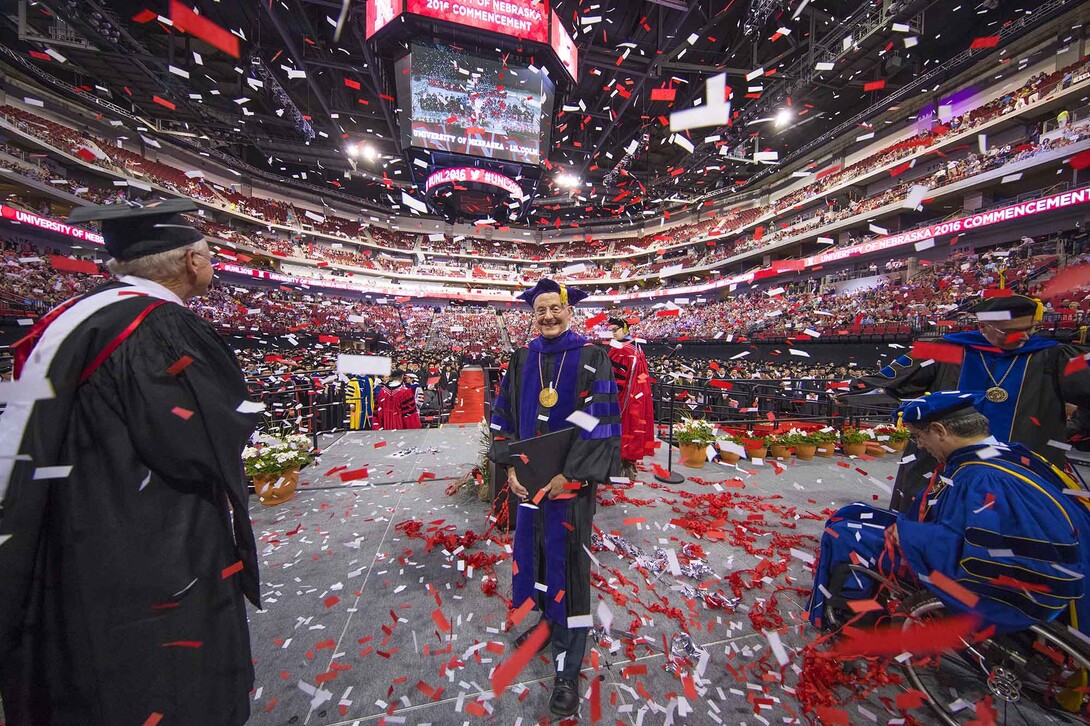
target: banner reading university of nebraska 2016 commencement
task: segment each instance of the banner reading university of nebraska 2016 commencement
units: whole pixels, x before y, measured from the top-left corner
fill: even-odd
[[[549,21],[548,2],[531,0],[372,0],[367,4],[366,34],[368,38],[403,12],[470,26],[484,30],[543,43],[549,43]]]

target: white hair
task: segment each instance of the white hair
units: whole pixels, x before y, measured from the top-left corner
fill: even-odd
[[[199,253],[208,249],[205,240],[199,240],[185,246],[150,255],[139,257],[132,260],[125,261],[114,258],[107,261],[107,268],[115,277],[128,276],[133,276],[155,281],[170,279],[180,276],[184,271],[185,260],[187,252],[192,251]]]

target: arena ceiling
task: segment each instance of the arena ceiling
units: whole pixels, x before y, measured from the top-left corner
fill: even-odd
[[[875,129],[892,106],[919,100],[970,65],[987,60],[1000,63],[1007,42],[1079,4],[1074,0],[872,0],[554,0],[552,5],[572,33],[579,51],[579,83],[559,88],[551,146],[528,223],[559,226],[596,219],[651,220],[755,188],[757,182],[811,164],[822,138]],[[255,167],[324,188],[339,200],[351,195],[388,209],[412,177],[412,158],[401,146],[388,76],[364,41],[364,3],[351,0],[339,42],[334,41],[342,0],[197,0],[197,11],[239,39],[238,60],[170,24],[167,0],[20,0],[0,21],[0,41],[10,52],[0,58],[11,69],[27,73],[26,65],[82,90],[71,95],[105,100],[151,122],[180,142],[213,149]],[[672,110],[690,108],[704,96],[706,79],[724,71],[733,94],[731,124],[673,135],[664,121]],[[465,42],[486,48],[488,37],[466,37]],[[118,135],[136,130],[130,120],[115,128]],[[998,36],[1000,47],[972,48]],[[348,156],[349,143],[367,152]],[[35,41],[34,35],[64,43]]]

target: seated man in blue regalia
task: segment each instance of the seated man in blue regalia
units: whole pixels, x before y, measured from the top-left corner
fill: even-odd
[[[906,514],[855,503],[842,507],[827,523],[808,609],[811,622],[821,628],[830,598],[867,599],[874,597],[873,584],[844,574],[852,561],[905,583],[931,589],[951,612],[971,612],[1000,632],[1020,631],[1033,623],[1058,618],[1090,633],[1090,597],[1084,597],[1085,576],[1090,570],[1090,510],[1085,497],[1069,495],[1084,492],[1079,485],[1045,459],[1017,443],[1002,443],[989,435],[988,420],[977,411],[975,395],[956,391],[935,393],[903,403],[897,414],[920,447],[941,462],[927,488],[916,496]]]

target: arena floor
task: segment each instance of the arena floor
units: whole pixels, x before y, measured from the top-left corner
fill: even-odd
[[[251,611],[252,648],[258,674],[250,724],[447,724],[462,723],[527,724],[547,721],[553,669],[543,656],[529,662],[509,691],[492,699],[489,673],[510,654],[512,634],[501,632],[507,611],[503,599],[482,593],[482,568],[464,572],[460,560],[407,535],[404,522],[422,522],[422,535],[449,525],[454,534],[486,532],[488,507],[469,493],[446,494],[446,489],[476,461],[479,435],[475,426],[407,432],[360,432],[343,435],[301,479],[308,483],[291,502],[269,509],[253,501],[251,510],[261,553],[264,611]],[[603,533],[615,532],[650,556],[657,546],[682,554],[685,544],[699,543],[713,574],[674,577],[674,563],[643,576],[621,552],[596,551],[597,571],[628,600],[606,596],[603,601],[613,615],[613,635],[628,631],[638,614],[643,620],[632,660],[625,653],[628,641],[591,643],[581,685],[580,721],[633,724],[784,723],[799,717],[798,685],[814,682],[797,650],[816,637],[813,629],[800,627],[804,598],[791,587],[808,588],[812,580],[806,558],[814,553],[827,509],[855,500],[886,502],[897,460],[852,461],[840,458],[736,468],[710,464],[699,470],[674,467],[689,477],[680,485],[657,485],[648,467],[633,488],[599,492],[601,500],[625,499],[599,508],[594,522]],[[742,597],[735,610],[686,599],[681,589],[702,584],[733,598],[727,579],[734,572]],[[665,652],[681,629],[684,620],[695,644],[708,654],[690,652],[683,680],[669,669]],[[687,512],[699,514],[724,532],[727,540],[697,539],[692,530],[669,523]],[[872,698],[863,708],[851,706],[850,719],[900,716]],[[781,669],[768,636],[751,621],[777,632],[789,663]],[[502,560],[495,565],[499,595],[510,595],[510,564]],[[485,540],[466,548],[465,556],[503,555],[499,546]],[[343,483],[338,474],[367,466],[370,478]],[[445,620],[453,635],[440,635]],[[537,619],[531,614],[516,633]]]

